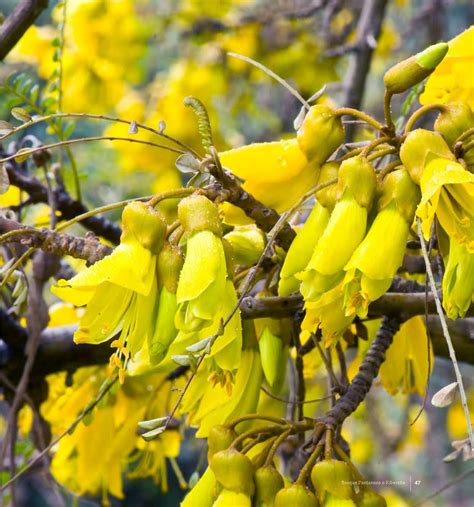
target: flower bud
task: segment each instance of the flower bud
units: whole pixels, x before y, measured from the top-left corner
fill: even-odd
[[[405,168],[414,182],[419,185],[423,171],[427,164],[431,161],[437,158],[441,158],[455,161],[455,159],[444,139],[437,133],[422,129],[418,129],[411,132],[407,137],[401,147],[400,152],[400,158]]]
[[[318,507],[318,502],[315,495],[308,489],[302,485],[294,484],[281,490],[276,494],[274,507]]]
[[[183,255],[179,248],[171,245],[167,241],[164,245],[158,257],[158,274],[159,282],[163,284],[170,293],[176,294],[179,277],[184,261]]]
[[[229,448],[233,441],[237,436],[235,431],[223,425],[216,425],[211,428],[209,432],[208,439],[208,461],[210,462],[213,456],[218,452]]]
[[[386,90],[392,94],[402,93],[420,82],[431,74],[437,66],[443,59],[449,48],[447,43],[442,42],[431,46],[419,53],[397,64],[388,70],[384,76],[384,82]]]
[[[219,218],[218,209],[216,205],[204,196],[200,195],[192,195],[181,200],[178,206],[178,217],[186,233],[190,235],[203,230],[208,230],[219,236],[222,234],[221,224]]]
[[[315,196],[317,200],[321,205],[329,210],[333,209],[335,205],[336,199],[337,184],[332,184],[316,192]],[[320,173],[318,181],[318,185],[325,183],[334,179],[338,177],[339,167],[339,163],[335,162],[327,162],[321,166]]]
[[[121,243],[126,243],[133,238],[137,241],[145,248],[156,254],[160,252],[164,242],[167,228],[165,219],[159,211],[145,203],[137,201],[135,201],[128,204],[124,209],[122,215],[122,222],[123,232],[121,238]]]
[[[345,462],[333,459],[329,459],[317,463],[313,468],[311,474],[311,480],[314,487],[318,494],[320,502],[324,502],[326,492],[343,499],[348,499],[353,497],[354,491],[352,487],[353,475],[349,465]]]
[[[380,495],[373,490],[369,489],[363,489],[357,497],[357,505],[360,507],[387,507],[387,503],[384,497]]]
[[[455,141],[459,138],[458,137],[470,128],[474,126],[474,114],[467,103],[463,102],[453,102],[444,105],[434,124],[434,129],[443,136],[450,148],[454,148]]]
[[[324,163],[335,150],[344,142],[345,136],[344,128],[342,122],[341,117],[337,115],[335,110],[323,104],[318,104],[310,108],[305,118],[302,125],[297,132],[297,139],[300,147],[310,161],[320,164]]]
[[[244,493],[248,495],[252,495],[254,491],[254,486],[253,477],[254,469],[251,460],[245,455],[234,449],[230,448],[218,452],[213,455],[210,465],[215,475],[218,482],[226,489],[236,492]]]
[[[216,500],[211,507],[251,507],[252,503],[250,496],[243,493],[231,491],[226,489],[223,489]]]
[[[341,200],[346,191],[349,191],[359,205],[365,208],[370,208],[374,196],[376,185],[376,176],[373,166],[368,162],[366,158],[360,156],[356,156],[343,161],[340,167],[337,186],[337,199]]]
[[[248,227],[237,227],[232,231],[225,235],[225,239],[232,245],[234,253],[235,261],[237,264],[245,266],[251,266],[257,262],[261,255],[265,246],[265,241],[263,233],[257,228],[253,226]]]
[[[417,206],[421,196],[419,188],[414,183],[405,169],[401,169],[392,172],[387,175],[383,181],[382,186],[382,193],[378,202],[378,210],[381,211],[387,207],[393,201],[395,201],[397,209],[409,225],[412,223]]]
[[[284,482],[280,473],[272,466],[265,466],[258,469],[255,474],[256,498],[255,503],[257,507],[273,507],[275,502],[275,498],[277,494],[284,486]]]

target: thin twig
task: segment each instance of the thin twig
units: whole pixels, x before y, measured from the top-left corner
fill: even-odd
[[[426,243],[421,228],[421,220],[418,216],[417,221],[418,233],[420,240],[423,256],[425,261],[426,269],[430,284],[432,293],[435,301],[437,311],[441,324],[444,336],[448,347],[449,353],[455,373],[461,400],[461,402],[466,420],[470,444],[472,449],[474,450],[474,439],[472,425],[465,391],[462,377],[456,357],[455,349],[454,349],[439,296],[437,290],[435,281],[427,251]]]

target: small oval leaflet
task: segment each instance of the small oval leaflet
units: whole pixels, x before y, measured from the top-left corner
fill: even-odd
[[[454,382],[444,387],[434,394],[431,401],[432,405],[438,407],[445,407],[450,405],[454,401],[458,384],[457,382]]]
[[[11,111],[12,116],[16,119],[24,123],[31,121],[32,119],[29,113],[24,109],[20,107],[13,107]]]
[[[200,163],[191,153],[187,152],[178,157],[175,163],[176,166],[179,171],[184,174],[194,174],[200,171]]]

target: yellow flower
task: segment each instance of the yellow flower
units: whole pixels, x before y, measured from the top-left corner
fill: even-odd
[[[443,278],[443,306],[447,314],[450,319],[462,318],[466,313],[474,297],[474,252],[469,252],[465,246],[460,244],[452,237],[449,243],[449,255],[444,259],[446,263],[446,269]]]
[[[391,394],[396,394],[399,390],[403,393],[415,393],[423,397],[425,392],[428,376],[430,372],[428,369],[428,349],[426,329],[422,316],[416,316],[405,322],[394,336],[393,343],[386,353],[386,361],[381,365],[380,374],[382,383],[386,390]],[[434,360],[431,346],[430,351],[432,369]]]
[[[215,319],[215,315],[222,306],[227,274],[224,250],[222,240],[210,231],[200,231],[188,238],[186,256],[179,280],[177,291],[178,312],[176,316],[176,324],[177,328],[186,332],[193,332],[209,326]]]
[[[435,216],[441,226],[451,238],[455,239],[458,243],[465,246],[468,252],[474,253],[474,175],[466,170],[459,163],[439,158],[429,162],[423,171],[420,182],[422,198],[415,214],[421,218],[423,234],[428,240],[431,232],[431,227]]]
[[[97,344],[106,341],[116,334],[121,332],[117,345],[124,355],[135,355],[154,330],[154,314],[155,302],[158,298],[158,290],[156,270],[157,255],[162,248],[166,225],[160,213],[143,203],[134,202],[127,205],[122,215],[123,231],[120,245],[107,257],[80,272],[70,280],[59,280],[57,286],[52,288],[53,292],[64,300],[79,306],[87,305],[74,336],[75,343],[90,343]]]
[[[429,78],[426,84],[424,93],[420,97],[421,104],[442,103],[452,102],[453,100],[466,102],[474,109],[474,82],[467,75],[474,65],[474,26],[472,26],[450,41],[448,53]]]
[[[301,149],[296,139],[273,142],[252,144],[235,149],[220,153],[221,163],[244,181],[243,188],[264,204],[282,213],[296,203],[301,196],[315,186],[319,175],[319,166],[315,164],[310,164],[305,154]],[[242,218],[242,213],[238,213],[233,206],[228,204],[222,207],[225,211],[225,222],[233,224],[249,223],[249,219]]]
[[[197,437],[207,437],[210,429],[217,424],[222,424],[242,414],[254,412],[258,402],[262,380],[262,370],[258,351],[252,348],[247,348],[242,351],[240,366],[236,373],[232,392],[221,385],[210,385],[208,378],[209,372],[203,368],[199,370],[186,392],[180,409],[182,413],[188,413],[188,424],[198,427]]]
[[[323,233],[328,223],[331,212],[316,201],[312,210],[305,223],[300,230],[290,246],[280,273],[279,294],[285,296],[298,291],[300,283],[295,275],[304,270],[310,260],[315,247]]]
[[[363,319],[367,316],[368,305],[386,292],[403,260],[408,234],[419,198],[419,190],[405,170],[398,170],[387,175],[383,183],[381,196],[379,200],[379,211],[367,235],[358,247],[345,267],[346,274],[344,279],[345,291],[345,307],[348,315],[356,314]]]

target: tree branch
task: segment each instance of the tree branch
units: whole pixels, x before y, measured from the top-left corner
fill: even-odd
[[[12,231],[22,231],[23,234],[13,236],[5,241],[17,241],[26,246],[40,248],[45,252],[60,255],[70,255],[75,258],[86,260],[89,264],[93,264],[108,255],[112,254],[112,248],[102,243],[90,232],[86,233],[86,237],[82,238],[46,229],[39,230],[32,227],[25,226],[15,221],[0,217],[0,233],[4,233]]]
[[[49,204],[48,193],[47,188],[35,177],[26,175],[19,170],[14,162],[10,161],[5,164],[10,183],[15,186],[28,193],[30,204],[39,203],[44,203]],[[114,244],[118,244],[120,240],[121,230],[119,226],[100,216],[92,216],[81,221],[81,225],[90,230],[95,234],[108,240]],[[83,203],[72,198],[69,194],[62,186],[58,186],[54,191],[54,198],[62,219],[68,220],[73,218],[88,211],[87,207]]]
[[[34,22],[39,16],[48,6],[48,0],[21,0],[0,27],[0,60],[3,60],[18,42],[26,31]]]
[[[366,80],[370,70],[372,56],[380,34],[388,0],[365,0],[357,30],[356,48],[351,59],[346,75],[344,83],[344,97],[342,101],[343,105],[347,107],[359,109],[362,103]],[[355,130],[355,124],[348,124],[346,127],[346,140],[351,141]]]

